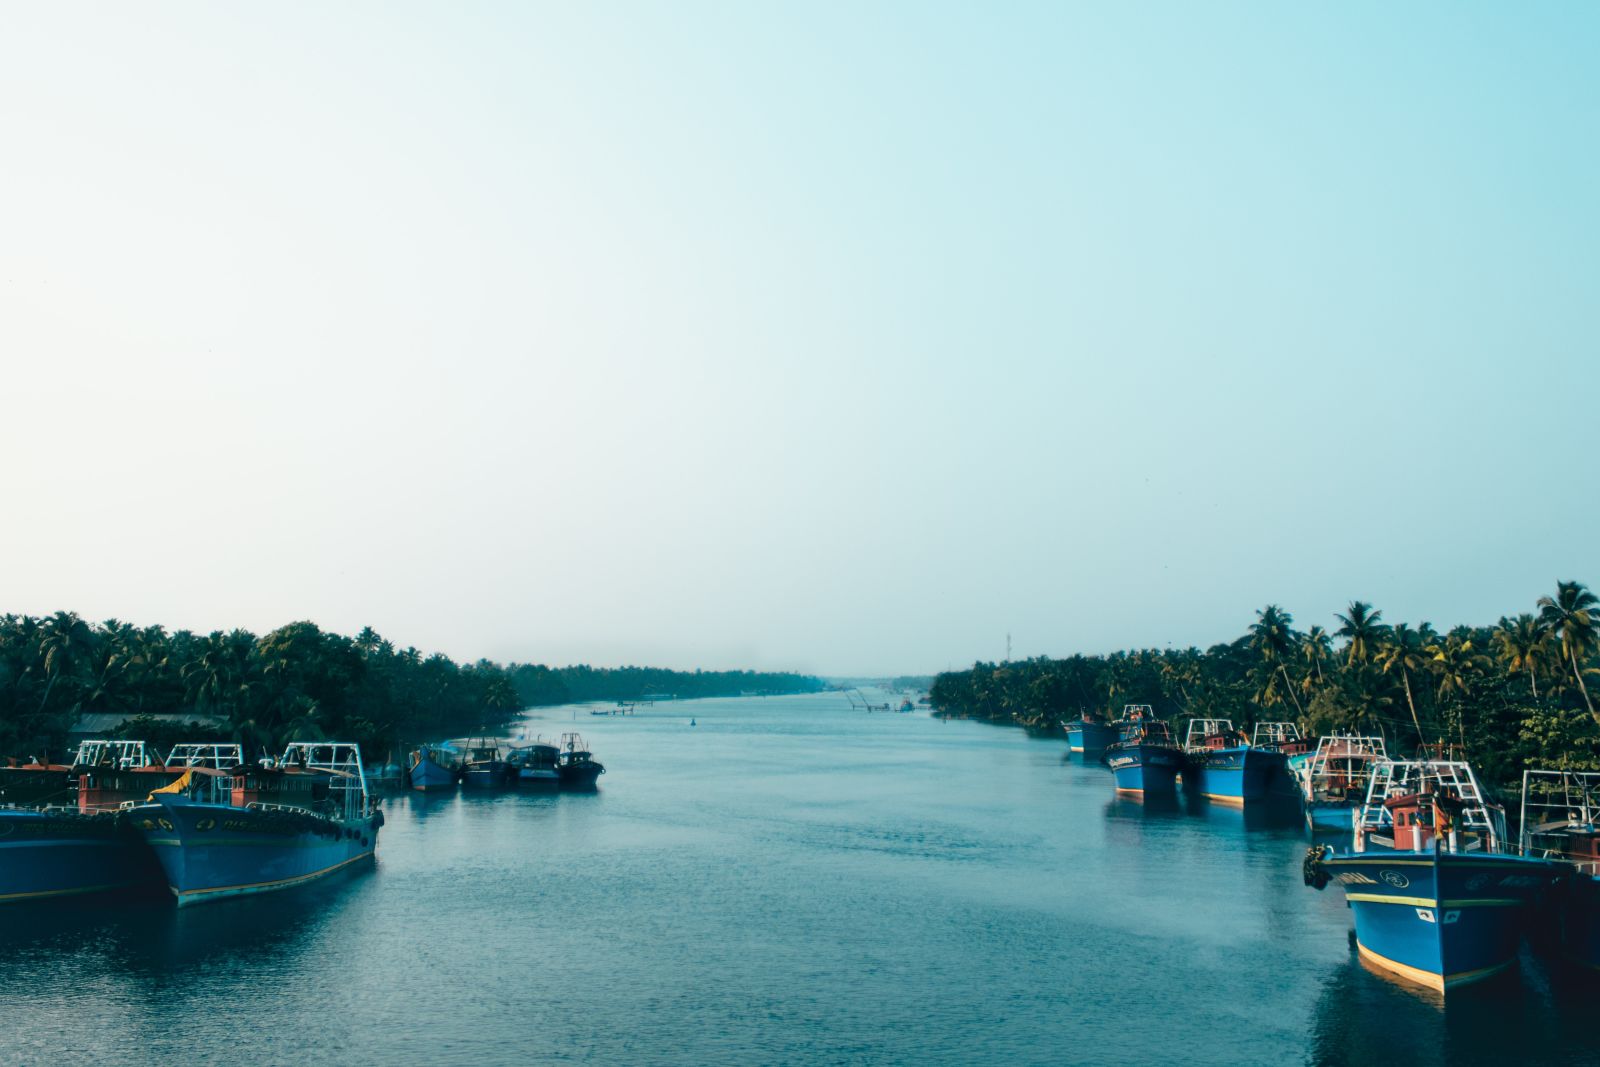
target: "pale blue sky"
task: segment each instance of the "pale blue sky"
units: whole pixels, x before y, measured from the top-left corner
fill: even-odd
[[[1002,655],[1008,629],[1018,656],[1226,640],[1269,600],[1323,625],[1354,596],[1441,627],[1526,609],[1560,577],[1597,581],[1596,296],[1600,242],[1600,10],[1591,5],[947,4],[6,4],[0,7],[0,445],[0,609],[259,631],[299,617],[470,658],[782,667],[841,673],[932,670]]]

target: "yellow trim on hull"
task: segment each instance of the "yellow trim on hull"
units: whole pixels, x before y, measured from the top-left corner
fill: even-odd
[[[372,858],[376,852],[369,851],[315,872],[284,879],[232,886],[185,890],[180,891],[168,885],[174,893],[179,905],[198,902],[215,895],[242,895],[291,887],[324,876],[348,865]]]
[[[1409,897],[1363,893],[1346,893],[1347,901],[1386,903],[1399,905],[1432,908],[1489,907],[1512,907],[1524,905],[1524,901],[1512,898],[1454,899],[1438,900],[1431,898]]]
[[[1246,803],[1245,798],[1218,794],[1202,793],[1201,796],[1208,800],[1229,805],[1236,805],[1242,808]]]
[[[0,902],[14,902],[26,900],[75,895],[113,890],[128,887],[131,883],[126,882],[58,890],[31,891],[22,893],[0,894]]]
[[[1377,953],[1358,941],[1358,950],[1361,956],[1373,965],[1390,971],[1398,976],[1441,993],[1455,987],[1488,978],[1508,968],[1514,960],[1492,966],[1445,976],[1426,971],[1392,960]]]

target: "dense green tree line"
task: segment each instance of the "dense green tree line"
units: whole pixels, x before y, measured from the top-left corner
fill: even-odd
[[[1554,595],[1539,598],[1531,612],[1505,617],[1493,626],[1460,626],[1441,634],[1429,623],[1390,622],[1370,603],[1352,602],[1331,628],[1296,629],[1289,614],[1273,604],[1261,609],[1242,637],[1207,649],[1143,650],[974,665],[970,670],[941,673],[929,693],[936,709],[942,712],[1046,729],[1085,710],[1114,715],[1127,703],[1149,704],[1176,727],[1189,716],[1233,719],[1237,723],[1291,719],[1312,734],[1338,730],[1383,731],[1393,750],[1407,751],[1420,743],[1455,745],[1488,780],[1509,785],[1528,766],[1600,769],[1600,719],[1587,682],[1600,672],[1600,601],[1580,582],[1559,582]]]
[[[506,667],[486,660],[462,666],[444,655],[397,647],[368,627],[354,637],[327,632],[309,622],[295,622],[259,637],[245,630],[200,634],[110,620],[94,625],[67,611],[47,617],[0,615],[0,754],[63,756],[72,722],[82,713],[105,712],[130,716],[120,733],[166,744],[179,740],[239,740],[251,753],[272,752],[290,740],[355,739],[373,759],[417,740],[501,730],[523,707],[593,699],[632,699],[655,691],[684,697],[735,694],[745,690],[794,692],[820,688],[818,680],[797,675],[738,672],[676,672],[633,667],[611,670],[582,666],[556,669],[523,663]],[[147,716],[172,712],[222,724],[197,735],[191,726],[157,722]]]
[[[519,694],[528,706],[599,700],[636,701],[648,696],[667,696],[684,699],[739,695],[743,693],[775,694],[817,691],[823,687],[817,678],[789,673],[769,673],[745,671],[681,671],[643,667],[598,668],[582,665],[554,669],[538,665],[512,664],[510,674]]]

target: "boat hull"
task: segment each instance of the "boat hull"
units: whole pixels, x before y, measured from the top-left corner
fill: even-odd
[[[1090,722],[1073,722],[1066,725],[1069,748],[1072,752],[1102,751],[1118,740],[1119,732],[1116,727],[1106,723]]]
[[[0,904],[64,896],[158,887],[160,877],[143,842],[112,813],[85,814],[80,812],[0,811]]]
[[[561,788],[571,790],[593,790],[597,788],[597,779],[604,769],[599,763],[586,763],[588,764],[566,765],[559,768],[559,783]]]
[[[144,836],[160,864],[168,886],[180,906],[290,888],[372,862],[382,818],[379,812],[362,819],[340,820],[285,808],[257,809],[165,798],[130,810],[130,821]]]
[[[1238,746],[1195,753],[1192,758],[1192,775],[1199,793],[1210,800],[1223,803],[1241,804],[1266,800],[1272,790],[1274,779],[1286,773],[1286,759],[1281,753],[1251,746]]]
[[[1565,886],[1562,900],[1560,942],[1563,955],[1573,962],[1588,968],[1600,970],[1600,877],[1579,873],[1571,877]]]
[[[1345,803],[1314,802],[1305,806],[1305,815],[1308,828],[1312,833],[1353,832],[1355,807]]]
[[[1344,889],[1353,916],[1359,953],[1371,964],[1400,978],[1442,992],[1490,977],[1513,964],[1534,903],[1540,901],[1561,876],[1560,866],[1549,861],[1515,856],[1420,852],[1339,855],[1322,860],[1322,869]]]
[[[459,779],[455,770],[445,767],[428,757],[423,757],[411,769],[411,787],[419,791],[441,791],[455,788]]]
[[[1185,770],[1185,758],[1179,749],[1167,746],[1139,744],[1119,746],[1114,752],[1108,753],[1107,762],[1113,773],[1118,791],[1127,793],[1174,792],[1178,775]]]
[[[561,784],[561,778],[558,771],[554,769],[543,769],[537,770],[525,768],[519,771],[515,780],[516,786],[520,789],[534,790],[543,789],[558,789]]]
[[[483,763],[470,764],[464,769],[461,780],[463,787],[477,789],[498,789],[505,788],[512,784],[515,776],[515,769],[503,762],[496,761]]]

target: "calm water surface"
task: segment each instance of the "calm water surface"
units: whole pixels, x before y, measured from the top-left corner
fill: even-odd
[[[1299,822],[1204,806],[1162,806],[1115,800],[1106,771],[1065,757],[1065,743],[980,724],[850,710],[839,696],[661,704],[618,719],[555,708],[529,724],[548,735],[577,727],[610,770],[596,795],[399,795],[389,799],[377,870],[309,889],[176,911],[168,905],[56,905],[0,908],[0,1060],[40,1064],[149,1062],[608,1063],[894,1063],[1471,1064],[1600,1062],[1599,985],[1525,961],[1521,974],[1439,1001],[1369,973],[1353,956],[1342,894],[1302,887]]]

